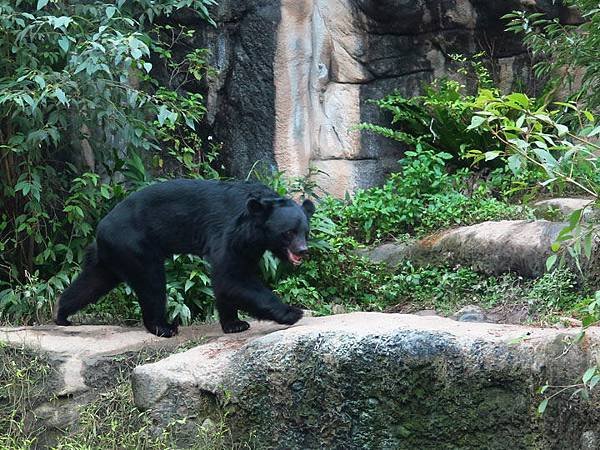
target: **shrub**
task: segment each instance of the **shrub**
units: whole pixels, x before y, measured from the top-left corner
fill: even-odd
[[[561,24],[559,18],[549,19],[542,13],[528,13],[517,10],[503,17],[510,20],[507,30],[521,34],[524,43],[539,60],[534,67],[537,77],[550,76],[550,81],[553,88],[551,93],[562,87],[575,88],[575,98],[591,109],[596,110],[600,105],[600,93],[597,88],[600,82],[600,64],[597,54],[597,50],[600,46],[600,9],[596,0],[568,0],[563,3],[577,10],[583,19],[580,24]],[[582,73],[582,83],[578,86],[576,79]]]

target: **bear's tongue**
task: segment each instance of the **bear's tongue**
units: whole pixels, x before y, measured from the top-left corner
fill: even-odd
[[[287,249],[287,253],[288,259],[294,266],[297,266],[301,264],[302,262],[302,257],[293,253],[291,250]]]

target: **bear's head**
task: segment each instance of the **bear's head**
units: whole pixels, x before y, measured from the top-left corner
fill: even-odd
[[[290,199],[282,198],[267,198],[265,199],[251,199],[247,201],[246,207],[251,216],[260,222],[260,227],[264,234],[263,238],[266,248],[281,260],[286,260],[296,266],[302,263],[303,258],[309,253],[307,243],[309,232],[309,220],[315,210],[314,203],[307,199],[300,205]]]

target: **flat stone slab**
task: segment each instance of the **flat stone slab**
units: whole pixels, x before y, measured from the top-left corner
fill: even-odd
[[[149,410],[160,426],[185,418],[188,425],[195,426],[209,418],[226,421],[236,439],[253,440],[261,447],[288,449],[328,448],[506,448],[506,443],[515,448],[581,448],[582,443],[597,440],[600,435],[600,412],[593,403],[568,399],[570,393],[554,397],[542,419],[537,416],[536,409],[541,399],[536,390],[543,384],[566,385],[580,380],[586,368],[596,363],[600,352],[600,331],[596,328],[589,329],[580,345],[566,343],[575,337],[577,330],[562,330],[482,323],[458,322],[440,317],[374,313],[354,313],[318,318],[310,317],[289,328],[277,330],[269,324],[254,328],[254,334],[228,335],[157,362],[136,367],[132,376],[135,401],[140,408]]]
[[[222,334],[216,326],[198,327],[182,327],[182,331],[177,337],[170,339],[156,337],[142,328],[111,326],[86,325],[63,327],[52,325],[26,327],[0,327],[0,341],[12,346],[24,348],[47,355],[56,365],[61,383],[55,383],[58,390],[53,393],[59,396],[73,395],[87,391],[91,388],[85,383],[86,371],[100,361],[128,353],[146,351],[168,351],[188,341],[198,339],[207,339]]]

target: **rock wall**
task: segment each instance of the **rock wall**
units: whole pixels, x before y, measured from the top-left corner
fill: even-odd
[[[213,12],[218,25],[214,28],[199,22],[195,25],[199,32],[192,45],[210,47],[213,55],[212,64],[220,71],[206,86],[209,112],[207,132],[223,142],[227,168],[236,176],[246,176],[258,160],[267,170],[278,169],[294,176],[306,175],[311,165],[323,172],[317,175],[320,186],[337,195],[380,182],[385,173],[395,168],[402,149],[398,145],[376,136],[351,130],[360,121],[386,122],[376,107],[367,100],[381,98],[395,88],[407,96],[418,94],[421,84],[448,73],[451,53],[471,55],[484,49],[491,57],[493,74],[504,89],[518,85],[536,89],[530,74],[530,58],[515,35],[503,31],[506,24],[499,17],[514,9],[537,8],[557,16],[562,9],[553,2],[542,0],[511,0],[500,2],[477,0],[251,0],[223,0]],[[189,23],[191,18],[182,16],[178,20]]]

